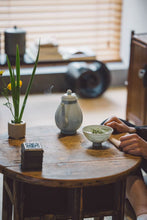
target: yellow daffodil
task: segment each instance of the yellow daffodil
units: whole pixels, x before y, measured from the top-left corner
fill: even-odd
[[[0,70],[0,75],[1,75],[5,72],[3,70]]]
[[[12,90],[11,84],[10,82],[7,86],[8,90],[12,91],[10,90]],[[22,85],[22,83],[21,79],[19,83],[20,89]],[[16,87],[16,83],[17,83],[15,80],[15,85]]]
[[[22,81],[20,79],[19,85],[21,89],[22,86]]]
[[[11,84],[10,82],[7,86],[8,90],[12,91],[11,90]]]

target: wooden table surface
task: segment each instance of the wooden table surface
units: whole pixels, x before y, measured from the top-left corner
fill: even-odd
[[[7,135],[0,135],[0,170],[4,175],[4,176],[16,181],[45,187],[77,189],[79,188],[80,190],[84,187],[89,187],[100,186],[118,182],[125,180],[127,176],[139,166],[141,161],[140,157],[128,155],[120,151],[112,144],[108,141],[103,143],[102,149],[96,150],[92,148],[92,143],[88,141],[80,130],[76,135],[68,136],[61,135],[58,129],[53,126],[43,126],[41,127],[28,128],[26,138],[21,140],[16,140],[8,139]],[[42,146],[44,151],[43,158],[43,164],[42,171],[32,171],[22,172],[21,167],[21,142],[39,142]],[[77,208],[73,208],[74,212],[74,220],[82,219],[79,213],[82,208],[80,207],[76,215],[75,214]],[[121,191],[121,186],[119,194],[122,190],[122,202],[124,202],[124,198],[125,186]],[[3,216],[3,220],[8,218]],[[122,215],[119,219],[123,219]],[[80,191],[79,197],[80,198],[81,193]],[[120,203],[118,207],[122,206]],[[123,212],[121,209],[121,216]],[[77,202],[75,206],[77,207]],[[3,210],[4,213],[7,212]],[[14,219],[19,219],[20,217]]]
[[[141,161],[140,157],[128,155],[118,150],[114,145],[109,142],[103,143],[102,149],[96,150],[92,149],[92,144],[84,136],[81,131],[75,135],[71,136],[67,136],[61,135],[59,131],[56,127],[52,126],[43,126],[41,127],[27,129],[26,139],[18,140],[13,140],[8,138],[4,136],[0,138],[0,169],[2,173],[4,170],[10,175],[16,178],[30,183],[35,181],[37,185],[38,184],[50,186],[65,186],[74,187],[80,185],[92,185],[104,183],[110,183],[116,181],[118,178],[125,177],[139,165]],[[43,148],[44,152],[43,157],[43,167],[42,171],[26,172],[22,172],[21,167],[21,151],[20,147],[22,142],[39,142]]]

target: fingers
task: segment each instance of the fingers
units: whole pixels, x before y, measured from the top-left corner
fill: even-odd
[[[107,120],[104,124],[105,125],[113,128],[114,130],[113,134],[114,133],[116,133],[121,132],[122,128],[121,129],[122,126],[120,122],[121,121],[116,118],[117,117],[112,117],[112,118]]]
[[[135,134],[128,134],[121,137],[120,138],[121,143],[122,142],[127,141],[129,142],[131,140],[137,141],[141,139],[140,138],[137,134],[133,133]]]
[[[141,153],[139,149],[130,149],[132,150],[128,150],[127,153],[130,154],[138,156],[142,155],[141,154]]]
[[[105,124],[113,122],[117,122],[120,123],[121,121],[115,116],[113,116],[109,118],[105,123]]]
[[[117,128],[118,125],[120,125],[116,122],[114,121],[110,122],[107,122],[104,124],[113,128]]]
[[[123,152],[135,155],[141,155],[141,151],[137,144],[133,143],[135,144],[131,144],[123,147],[120,146],[120,148],[121,148]]]
[[[122,129],[122,125],[117,122],[113,121],[114,122],[110,122],[105,125],[112,127],[114,130],[115,131],[119,132],[124,131]]]
[[[136,155],[140,155],[142,154],[140,146],[140,139],[138,135],[136,134],[130,134],[128,135],[123,136],[120,138],[121,144],[120,142],[120,147],[122,151],[130,154]]]

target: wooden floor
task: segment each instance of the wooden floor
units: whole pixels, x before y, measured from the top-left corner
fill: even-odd
[[[85,99],[79,98],[79,103],[81,107],[83,114],[83,121],[82,126],[90,124],[99,124],[108,117],[115,115],[121,118],[125,118],[126,104],[126,100],[127,92],[125,86],[120,88],[110,88],[100,97],[92,99]],[[62,94],[38,94],[36,95],[30,95],[28,100],[24,114],[23,120],[25,120],[28,128],[29,127],[40,125],[51,125],[49,124],[55,125],[54,115],[57,108],[61,100]],[[7,124],[8,120],[11,120],[11,115],[9,111],[3,104],[6,100],[2,97],[0,97],[0,133],[3,133],[7,132]],[[0,214],[1,212],[2,187],[2,176],[0,173]],[[110,217],[106,220],[111,219]],[[22,98],[23,100],[23,95]],[[0,219],[1,220],[1,215]]]

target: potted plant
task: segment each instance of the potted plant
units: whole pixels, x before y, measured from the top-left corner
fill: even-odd
[[[4,105],[7,107],[8,107],[12,114],[13,118],[12,120],[8,122],[8,134],[10,138],[18,139],[21,138],[25,137],[26,124],[22,119],[22,118],[26,104],[29,92],[30,92],[31,87],[35,73],[38,62],[39,53],[40,45],[38,51],[33,70],[31,76],[30,80],[27,87],[22,105],[21,107],[20,104],[20,89],[22,85],[22,82],[20,78],[20,63],[19,48],[17,44],[16,49],[16,65],[15,63],[16,70],[13,69],[10,63],[8,56],[7,57],[7,61],[10,77],[10,83],[6,86],[4,82],[3,80],[3,82],[4,86],[2,94],[4,95],[7,101]],[[10,102],[9,95],[13,96],[12,97],[12,103]],[[3,72],[4,71],[0,71],[1,76]]]

